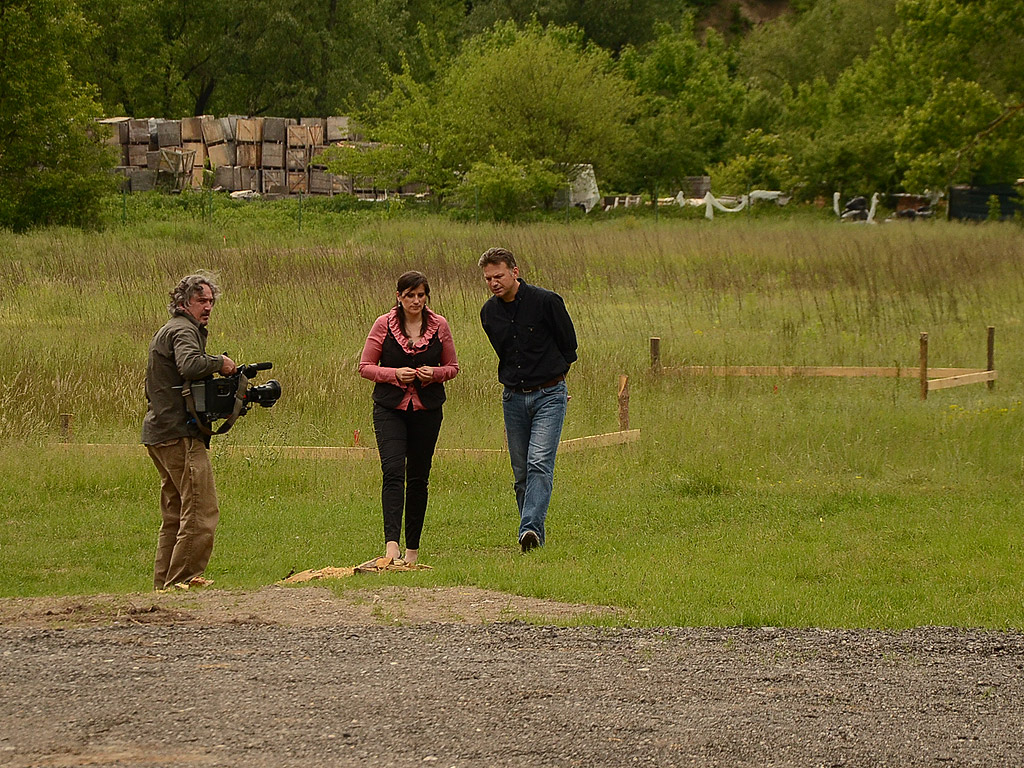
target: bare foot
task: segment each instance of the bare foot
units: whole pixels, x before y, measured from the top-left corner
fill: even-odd
[[[416,563],[418,558],[418,549],[407,549],[405,555],[404,559],[407,564],[411,565]]]
[[[388,541],[386,544],[386,548],[385,557],[388,557],[394,560],[400,559],[400,550],[399,543],[395,541]]]

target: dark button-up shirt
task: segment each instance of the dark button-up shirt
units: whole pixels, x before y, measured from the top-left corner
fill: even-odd
[[[528,284],[520,280],[516,295],[512,302],[506,302],[494,295],[481,308],[482,326],[499,358],[497,379],[508,387],[534,387],[567,373],[571,364],[577,360],[577,340],[574,327],[561,296],[551,291]]]
[[[145,387],[148,407],[143,423],[141,443],[151,445],[182,437],[200,437],[201,433],[190,420],[184,401],[181,388],[185,380],[203,379],[219,371],[223,363],[223,356],[205,354],[208,330],[183,311],[178,311],[155,335],[149,348]]]

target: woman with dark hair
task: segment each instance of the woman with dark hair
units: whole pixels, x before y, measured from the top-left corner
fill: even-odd
[[[375,320],[366,340],[359,364],[360,375],[374,382],[373,396],[373,421],[382,470],[382,501],[386,557],[394,561],[402,560],[399,546],[404,506],[406,551],[404,561],[413,565],[417,560],[428,495],[428,482],[432,459],[442,420],[442,405],[446,398],[444,383],[457,375],[459,369],[450,328],[445,318],[427,308],[430,290],[426,275],[411,270],[401,275],[397,282],[395,307]]]

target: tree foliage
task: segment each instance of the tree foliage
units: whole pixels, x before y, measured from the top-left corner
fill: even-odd
[[[521,28],[507,22],[468,43],[443,77],[442,107],[450,117],[449,128],[459,136],[469,160],[481,159],[494,150],[508,154],[513,160],[545,160],[566,175],[578,163],[592,163],[598,170],[608,166],[623,146],[626,124],[636,107],[631,87],[613,68],[611,58],[602,48],[587,44],[576,30],[530,24]]]
[[[668,194],[688,176],[711,173],[716,191],[775,186],[803,196],[940,189],[950,184],[1005,182],[1024,176],[1024,18],[1017,0],[790,0],[790,13],[754,28],[742,39],[725,39],[690,14],[716,0],[325,0],[319,3],[276,0],[0,0],[0,131],[0,171],[7,181],[0,202],[7,227],[46,221],[88,222],[90,201],[105,184],[103,149],[89,134],[90,118],[100,113],[166,117],[206,113],[302,116],[349,114],[358,118],[379,150],[335,153],[332,169],[375,178],[388,188],[410,181],[427,182],[437,199],[479,200],[497,218],[550,199],[550,180],[570,178],[578,164],[592,163],[601,185],[611,190]]]
[[[0,0],[0,226],[20,231],[39,225],[53,224],[91,226],[99,224],[99,196],[114,187],[110,169],[115,161],[98,136],[94,118],[101,115],[90,88],[77,83],[71,75],[68,56],[80,46],[84,25],[71,0]]]
[[[694,32],[691,19],[678,30],[666,25],[658,26],[656,40],[640,49],[627,48],[620,61],[625,76],[634,83],[641,100],[640,114],[633,125],[634,139],[624,162],[625,169],[620,175],[621,185],[634,190],[647,189],[654,195],[658,189],[678,188],[684,177],[702,174],[710,165],[723,159],[724,148],[734,133],[744,98],[744,88],[734,77],[731,55],[722,38],[711,30],[700,43]]]
[[[864,58],[856,58],[831,81],[823,76],[798,84],[791,97],[784,98],[772,129],[795,164],[803,193],[809,196],[839,190],[853,192],[940,189],[955,183],[985,183],[1012,180],[1024,174],[1024,149],[1021,145],[1021,115],[1015,108],[1024,98],[1019,71],[1024,59],[1024,23],[1011,0],[901,0],[896,7],[898,22],[891,35],[879,37]]]
[[[888,38],[897,26],[896,0],[821,0],[802,12],[783,16],[772,23],[756,27],[740,44],[741,75],[767,88],[795,87],[822,77],[831,83],[858,58],[866,57],[878,40]]]
[[[455,191],[475,164],[477,178],[488,168],[546,168],[567,179],[576,165],[589,162],[599,169],[608,168],[625,149],[628,122],[636,105],[630,84],[617,73],[607,52],[585,43],[577,30],[541,26],[534,22],[522,27],[505,22],[467,44],[458,56],[440,65],[439,77],[428,83],[418,81],[408,69],[393,77],[391,90],[364,115],[373,133],[385,143],[402,147],[409,180],[426,182],[442,195]]]
[[[514,219],[520,212],[540,205],[553,196],[556,190],[565,184],[563,176],[551,170],[547,163],[540,161],[516,162],[503,152],[495,152],[485,160],[474,162],[465,175],[457,193],[458,201],[465,207],[476,206],[487,212],[496,221],[508,221]]]
[[[461,5],[450,0],[403,2],[399,0],[328,0],[316,4],[302,0],[171,0],[155,3],[133,0],[81,0],[83,10],[99,33],[82,51],[77,63],[85,78],[98,85],[107,112],[144,116],[176,117],[206,113],[292,116],[329,115],[353,109],[386,84],[386,72],[400,68],[403,57],[417,71],[424,70],[424,39],[450,46],[461,19]]]
[[[507,20],[522,26],[535,19],[545,26],[573,27],[581,30],[589,41],[617,54],[627,46],[640,46],[654,38],[656,26],[660,23],[674,24],[683,20],[688,11],[687,4],[671,0],[478,0],[471,5],[464,25],[469,36],[480,34]]]

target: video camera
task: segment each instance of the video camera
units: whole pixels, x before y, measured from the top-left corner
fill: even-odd
[[[192,381],[183,391],[187,409],[202,429],[215,420],[228,419],[227,423],[218,430],[218,434],[226,432],[238,417],[244,415],[251,405],[258,404],[266,409],[272,407],[280,397],[282,391],[280,383],[274,378],[261,385],[248,386],[249,380],[255,377],[259,371],[268,370],[274,366],[270,361],[239,366],[235,374]]]

